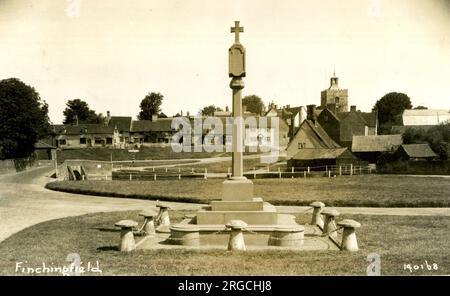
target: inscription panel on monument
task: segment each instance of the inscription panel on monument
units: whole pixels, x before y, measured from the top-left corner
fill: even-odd
[[[242,45],[238,44],[234,44],[229,50],[229,77],[245,77],[245,49]]]

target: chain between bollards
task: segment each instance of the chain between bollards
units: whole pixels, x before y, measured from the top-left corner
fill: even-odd
[[[314,208],[315,207],[310,207],[312,206],[309,207],[306,209],[302,211],[296,213],[298,213],[299,214],[304,213]]]
[[[324,233],[321,235],[319,236],[321,237],[325,237],[330,235],[331,233],[339,231],[345,227],[339,227],[333,230],[328,232],[329,233]]]

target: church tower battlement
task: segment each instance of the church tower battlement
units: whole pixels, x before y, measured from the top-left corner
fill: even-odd
[[[333,77],[330,78],[330,84],[329,88],[321,92],[321,108],[323,109],[327,108],[331,110],[331,111],[335,113],[344,112],[348,112],[348,89],[341,89],[339,86],[339,80],[337,76],[333,72]]]

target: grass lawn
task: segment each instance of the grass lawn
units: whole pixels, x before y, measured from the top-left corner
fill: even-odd
[[[417,177],[390,175],[361,175],[357,176],[345,176],[334,178],[319,177],[315,178],[281,179],[253,179],[255,195],[275,205],[307,205],[313,201],[319,200],[330,206],[357,206],[380,207],[450,207],[450,179],[435,177]],[[69,192],[95,195],[176,201],[206,203],[214,199],[220,199],[222,179],[184,179],[180,180],[134,181],[58,181],[47,184],[47,188]]]
[[[176,166],[175,169],[180,168],[184,171],[189,171],[192,167],[198,172],[202,172],[206,168],[208,173],[227,173],[229,168],[231,171],[232,163],[230,159],[226,161],[217,162],[209,163],[193,163],[192,165],[188,165]],[[254,169],[254,168],[259,169],[265,169],[269,166],[274,171],[273,166],[278,163],[271,164],[267,164],[261,163],[261,158],[247,158],[243,160],[244,171],[250,171]]]
[[[98,148],[84,148],[82,149],[68,149],[57,151],[57,158],[59,163],[63,163],[67,159],[97,160],[102,161],[110,161],[112,156],[113,161],[129,161],[132,157],[130,152],[126,149]],[[177,153],[173,152],[171,146],[165,147],[141,147],[137,153],[133,153],[136,160],[150,160],[179,159],[206,158],[220,156],[232,156],[228,153],[187,152]]]
[[[66,256],[71,253],[78,253],[85,267],[89,261],[94,264],[98,261],[104,275],[365,275],[368,264],[367,255],[373,252],[381,254],[381,275],[425,275],[450,274],[450,246],[449,241],[450,217],[407,216],[382,216],[348,215],[341,218],[352,218],[362,223],[362,227],[357,232],[360,251],[353,253],[337,251],[272,251],[268,252],[256,251],[241,253],[229,253],[225,251],[141,250],[130,253],[123,253],[116,251],[120,233],[112,226],[120,219],[133,219],[140,222],[137,212],[126,212],[99,213],[44,222],[23,230],[0,243],[0,275],[15,275],[16,262],[24,262],[23,267],[40,267],[44,261],[47,266],[67,266]],[[425,265],[425,259],[428,264],[437,263],[438,271],[418,270],[412,272],[404,269],[404,264]],[[179,221],[186,212],[171,211],[171,221]],[[304,223],[310,219],[310,214],[305,214],[298,217],[299,223]]]

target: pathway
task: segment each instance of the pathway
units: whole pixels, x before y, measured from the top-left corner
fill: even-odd
[[[81,195],[53,191],[45,189],[44,185],[53,179],[44,177],[53,171],[53,168],[47,167],[42,167],[33,169],[13,175],[0,176],[0,215],[1,219],[0,228],[0,242],[16,232],[33,225],[45,221],[71,216],[83,215],[88,213],[133,210],[141,210],[146,208],[155,206],[155,201],[138,200],[134,199],[101,197]],[[174,209],[197,209],[202,205],[167,202]]]

